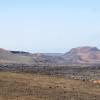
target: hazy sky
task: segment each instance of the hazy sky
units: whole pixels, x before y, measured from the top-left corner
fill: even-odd
[[[65,52],[71,48],[75,47],[88,45],[91,46],[98,46],[100,49],[100,0],[0,0],[0,47],[2,48],[14,50],[21,50],[33,52]]]

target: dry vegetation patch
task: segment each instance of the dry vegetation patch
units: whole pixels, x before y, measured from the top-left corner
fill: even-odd
[[[45,75],[27,74],[23,74],[7,72],[0,72],[0,100],[100,100],[100,85],[98,84],[94,84],[90,82],[85,82],[78,80],[65,79],[65,78],[50,76]]]

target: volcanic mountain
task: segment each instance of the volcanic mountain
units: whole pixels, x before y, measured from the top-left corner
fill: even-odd
[[[100,50],[99,49],[95,47],[90,47],[86,46],[84,47],[80,47],[71,49],[71,50],[63,55],[63,58],[67,61],[65,62],[72,63],[82,63],[95,64],[96,62],[96,64],[100,63]]]
[[[14,64],[12,63],[17,64],[30,64],[32,65],[37,64],[41,65],[40,64],[44,65],[47,64],[51,65],[49,64],[60,65],[75,64],[100,64],[100,50],[98,48],[94,47],[84,46],[86,47],[80,47],[71,49],[70,51],[64,54],[58,53],[36,53],[34,54],[26,52],[20,51],[12,51],[1,49],[0,50],[0,64],[2,64],[3,62],[3,64],[7,63],[10,64],[8,63]]]
[[[8,63],[14,64],[12,63],[21,64],[31,64],[35,63],[31,56],[29,54],[25,55],[27,54],[22,52],[19,52],[15,51],[17,52],[13,51],[9,51],[1,48],[0,51],[0,64],[7,64],[5,63],[10,64]]]

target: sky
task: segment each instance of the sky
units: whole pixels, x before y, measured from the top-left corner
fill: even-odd
[[[16,50],[34,52],[42,52],[49,53],[49,52],[53,53],[59,52],[63,53],[66,52],[72,48],[76,47],[85,46],[95,46],[99,48],[100,48],[100,0],[0,0],[0,47],[3,48],[10,50]]]

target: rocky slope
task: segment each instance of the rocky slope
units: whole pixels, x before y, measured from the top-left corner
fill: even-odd
[[[100,62],[100,50],[98,48],[94,47],[77,47],[79,48],[74,48],[70,50],[70,51],[65,54],[64,55],[63,57],[65,58],[67,62],[72,63],[82,63],[95,64],[99,64]]]

